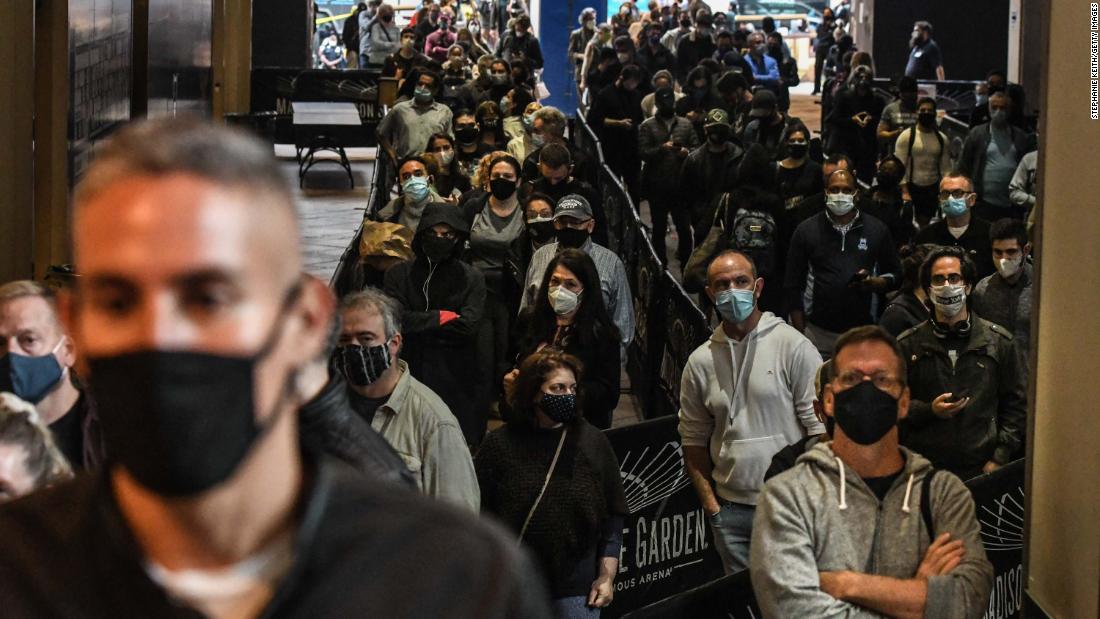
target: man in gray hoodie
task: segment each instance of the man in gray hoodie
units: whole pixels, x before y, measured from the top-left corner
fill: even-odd
[[[848,617],[981,617],[988,603],[994,573],[981,544],[972,496],[959,479],[947,471],[935,471],[925,458],[898,445],[897,422],[907,414],[909,399],[904,359],[895,340],[878,326],[864,326],[845,333],[836,341],[834,359],[836,375],[824,393],[824,412],[836,421],[833,442],[820,442],[800,458],[795,467],[769,480],[761,493],[755,516],[750,564],[754,592],[765,617],[843,616]]]
[[[679,426],[684,452],[685,467],[709,519],[717,548],[727,574],[748,568],[749,546],[757,497],[773,455],[806,436],[821,435],[825,430],[814,414],[814,377],[822,358],[808,339],[773,314],[759,310],[758,301],[765,285],[748,256],[733,250],[719,254],[708,267],[706,291],[723,320],[709,340],[693,352],[685,367],[681,383]]]

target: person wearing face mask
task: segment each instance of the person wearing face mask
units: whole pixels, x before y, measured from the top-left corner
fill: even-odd
[[[1027,373],[1031,311],[1031,292],[1033,277],[1033,267],[1029,260],[1031,249],[1025,225],[1017,220],[1006,218],[993,223],[990,230],[993,258],[997,271],[979,281],[972,296],[974,312],[983,318],[1001,326],[1013,334],[1021,370]]]
[[[613,35],[611,26],[606,23],[602,23],[597,27],[597,31],[585,48],[585,56],[581,71],[581,93],[589,91],[593,94],[608,82],[607,76],[602,75],[599,66],[603,62],[602,58],[605,51],[610,53],[608,61],[615,61],[614,52],[611,48]],[[597,78],[597,83],[593,83],[593,78]]]
[[[535,35],[530,32],[531,26],[531,19],[526,15],[521,15],[515,19],[512,27],[504,36],[497,51],[499,57],[510,63],[524,61],[530,70],[543,69],[544,62],[540,44]]]
[[[975,105],[970,109],[969,126],[972,128],[990,121],[990,110],[988,104],[989,99],[995,92],[1006,92],[1011,102],[1008,116],[1009,124],[1027,130],[1029,124],[1025,116],[1027,109],[1026,93],[1021,85],[1009,81],[1004,71],[996,69],[988,72],[985,82],[979,83],[975,88]]]
[[[674,113],[675,98],[672,88],[665,87],[658,90],[655,97],[656,115],[643,121],[639,129],[639,152],[645,167],[642,177],[642,189],[647,197],[652,221],[652,238],[654,250],[662,264],[667,264],[665,232],[670,214],[678,235],[677,258],[681,266],[686,265],[692,250],[691,210],[680,201],[680,188],[677,184],[679,173],[688,154],[699,145],[698,136],[691,122]]]
[[[941,179],[952,169],[947,136],[937,129],[937,115],[935,99],[922,96],[917,105],[917,121],[914,126],[902,131],[895,140],[894,156],[903,162],[905,171],[902,181],[902,195],[912,201],[917,225],[924,228],[936,214],[938,209],[937,195]]]
[[[638,153],[638,127],[642,121],[641,105],[642,93],[637,89],[645,77],[637,65],[625,65],[614,84],[605,87],[597,93],[589,110],[588,121],[600,140],[607,165],[615,175],[622,177],[628,192],[637,205],[638,175],[641,163]]]
[[[537,159],[537,178],[530,185],[531,190],[549,196],[554,205],[568,194],[579,194],[590,204],[600,204],[599,194],[590,183],[583,180],[574,175],[577,166],[574,162],[573,154],[568,147],[568,143],[552,142],[541,148],[527,160]],[[604,209],[593,209],[594,225],[591,236],[595,243],[608,247],[608,230],[609,226]]]
[[[797,62],[790,54],[780,32],[774,31],[767,34],[766,40],[767,49],[766,54],[778,64],[779,80],[773,88],[777,96],[778,106],[781,111],[786,112],[790,109],[790,88],[797,86],[801,80]]]
[[[941,52],[937,44],[932,38],[932,25],[926,21],[918,21],[914,25],[909,43],[910,49],[909,56],[904,74],[919,80],[936,80],[943,81],[945,77]]]
[[[443,14],[438,21],[437,29],[426,36],[424,48],[424,54],[437,62],[442,63],[448,60],[448,52],[451,46],[457,42],[457,36],[451,27],[451,18],[449,14]]]
[[[1026,211],[1012,202],[1009,196],[1009,185],[1022,157],[1034,147],[1033,141],[1022,129],[1008,123],[1013,101],[1002,90],[991,95],[989,101],[990,121],[970,130],[963,144],[963,148],[957,164],[958,171],[973,179],[978,198],[975,210],[979,216],[990,221],[1006,217],[1021,219],[1025,217]]]
[[[674,101],[679,101],[684,95],[675,84],[671,72],[666,70],[656,72],[651,82],[653,91],[645,95],[641,101],[641,105],[644,118],[652,118],[656,113],[655,101],[656,91],[662,88],[671,88],[673,92]]]
[[[707,8],[703,7],[696,12],[695,27],[687,34],[679,39],[676,49],[677,69],[676,74],[677,80],[684,84],[688,74],[703,59],[712,58],[717,48],[712,32],[712,18]]]
[[[409,77],[414,69],[427,67],[432,60],[418,50],[416,46],[416,32],[411,28],[406,27],[400,31],[396,50],[382,57],[379,62],[382,66],[382,77],[394,77],[399,80],[403,80]]]
[[[901,426],[901,444],[924,454],[936,467],[947,469],[965,480],[994,470],[1023,455],[1027,408],[1024,373],[1019,366],[1012,335],[1008,330],[977,315],[972,310],[970,298],[976,278],[975,266],[960,248],[946,247],[932,251],[921,267],[920,280],[931,305],[932,319],[899,335],[899,343],[909,364],[909,379],[912,391],[909,417]]]
[[[531,109],[532,116],[527,117],[527,107],[535,101],[534,93],[525,86],[517,85],[508,91],[500,100],[499,106],[503,115],[503,130],[506,140],[510,143],[512,139],[521,138],[530,131],[533,120],[533,112],[539,108]],[[516,157],[520,162],[524,157]]]
[[[532,256],[525,279],[524,291],[520,306],[521,313],[534,305],[540,292],[548,266],[560,250],[567,248],[579,249],[590,256],[595,264],[600,280],[598,289],[602,292],[604,304],[618,332],[624,350],[634,338],[635,321],[630,289],[622,261],[618,255],[605,247],[593,242],[590,237],[595,224],[592,207],[587,199],[577,194],[569,194],[558,201],[554,209],[553,219],[556,232],[556,240],[541,247]]]
[[[832,426],[832,441],[819,441],[788,471],[768,481],[759,498],[754,523],[750,563],[752,586],[764,617],[805,617],[838,614],[853,616],[980,616],[988,605],[994,571],[985,554],[972,494],[955,474],[937,470],[922,454],[899,445],[899,427],[913,418],[904,349],[878,326],[865,326],[847,332],[838,340],[832,363],[835,377],[825,386],[822,411]]]
[[[394,616],[411,612],[417,615],[475,617],[548,616],[533,569],[508,540],[470,515],[364,476],[301,445],[297,411],[310,396],[300,374],[320,353],[330,332],[334,301],[324,282],[304,276],[294,199],[270,148],[249,135],[192,118],[133,122],[103,141],[74,194],[74,256],[81,278],[61,307],[96,401],[111,461],[100,475],[81,476],[0,508],[0,588],[5,616],[95,618],[120,616]],[[438,550],[442,539],[459,560],[422,560]],[[413,572],[429,580],[408,579]]]
[[[686,119],[692,124],[700,142],[706,138],[704,125],[709,111],[721,107],[722,102],[713,88],[713,79],[711,73],[705,67],[697,66],[689,74],[684,86],[684,95],[674,103],[675,114]]]
[[[774,93],[780,84],[780,77],[778,64],[774,58],[767,54],[767,47],[764,35],[759,32],[754,32],[748,37],[749,53],[748,60],[752,70],[753,77],[756,82],[766,87]]]
[[[739,144],[731,140],[730,116],[720,107],[708,111],[704,124],[705,142],[690,152],[683,164],[679,177],[681,200],[690,207],[694,239],[697,244],[705,239],[714,222],[718,196],[736,184],[738,169],[745,153]]]
[[[962,174],[951,172],[940,181],[939,202],[942,219],[921,229],[914,238],[917,243],[930,243],[942,246],[953,246],[963,249],[976,266],[978,277],[983,278],[994,273],[995,267],[991,258],[992,252],[989,238],[990,226],[989,222],[975,215],[973,209],[976,199],[971,180]]]
[[[803,127],[791,126],[780,141],[784,146],[783,151],[786,156],[779,160],[776,170],[776,181],[778,185],[779,197],[783,200],[786,223],[785,227],[793,233],[794,228],[806,217],[799,216],[807,199],[824,191],[822,165],[809,158],[809,134]]]
[[[488,151],[505,150],[507,142],[503,127],[503,116],[500,106],[496,102],[489,100],[478,105],[475,111],[475,117],[480,128],[478,143],[480,147]],[[501,92],[506,93],[512,88],[509,86]]]
[[[342,342],[340,318],[334,316],[329,331],[329,335],[319,355],[298,374],[298,383],[307,401],[299,408],[298,417],[300,441],[304,449],[313,453],[324,454],[345,462],[368,478],[381,480],[414,489],[418,487],[418,483],[400,456],[386,440],[372,429],[362,407],[354,407],[350,379],[365,383],[365,378],[372,370],[359,345],[351,346],[347,340]],[[376,358],[373,365],[381,367]],[[374,408],[368,411],[373,416]]]
[[[917,82],[913,77],[900,76],[896,83],[897,99],[886,104],[883,110],[877,129],[880,151],[893,154],[897,137],[906,129],[913,127],[917,121],[917,101],[918,97]]]
[[[679,15],[671,27],[669,27],[661,37],[660,42],[665,47],[675,56],[681,39],[690,34],[692,30],[692,21],[690,15],[685,12]]]
[[[783,112],[779,108],[777,99],[772,90],[757,90],[753,97],[751,106],[750,119],[743,132],[741,138],[743,145],[747,148],[753,144],[759,144],[765,148],[770,159],[777,159],[780,153],[782,142],[782,136],[794,127],[800,128],[808,133],[808,130],[800,119]]]
[[[350,294],[340,300],[338,341],[327,361],[339,379],[332,382],[340,387],[345,403],[356,420],[365,424],[371,434],[381,439],[398,458],[399,462],[417,464],[404,477],[410,478],[415,488],[425,495],[476,512],[480,505],[480,494],[469,451],[456,418],[436,393],[412,376],[407,363],[399,357],[403,344],[401,308],[393,299],[373,287]]]
[[[512,128],[518,127],[518,134],[509,140],[506,151],[518,161],[523,162],[529,154],[545,145],[545,139],[543,135],[534,133],[534,120],[536,112],[542,108],[542,104],[529,99],[530,92],[525,89],[518,89],[527,94],[521,94],[517,97],[517,101],[530,101],[521,108],[521,114],[516,117],[507,118],[506,121],[513,121]]]
[[[525,231],[525,221],[518,194],[520,179],[519,162],[507,155],[496,155],[489,162],[489,194],[482,198],[470,200],[461,207],[470,229],[469,246],[463,259],[480,271],[485,279],[486,293],[485,310],[478,328],[478,354],[485,376],[482,383],[487,386],[496,384],[496,378],[512,364],[507,357],[508,342],[514,319],[518,312],[522,285],[509,275],[508,263],[518,259],[512,253],[516,241]],[[493,393],[484,396],[494,401]]]
[[[473,112],[468,109],[460,109],[454,115],[454,131],[456,146],[456,153],[455,157],[462,172],[468,179],[472,179],[481,158],[491,152],[491,148],[480,142],[480,126]]]
[[[418,155],[425,152],[431,135],[437,133],[451,133],[452,111],[445,105],[434,100],[440,86],[439,75],[429,72],[422,72],[417,76],[412,99],[395,104],[380,121],[376,130],[379,146],[390,158],[395,167],[402,159]]]
[[[600,279],[594,263],[588,255],[577,249],[563,249],[548,265],[534,305],[526,310],[518,322],[510,353],[517,367],[524,358],[546,347],[554,347],[581,360],[588,371],[578,383],[585,397],[584,418],[600,429],[610,429],[614,411],[619,401],[620,336],[609,315],[600,292]],[[502,383],[506,393],[512,390],[517,372],[513,369],[503,375]]]
[[[822,19],[816,29],[816,35],[814,39],[813,49],[815,57],[814,80],[814,87],[811,95],[820,95],[825,64],[831,47],[836,43],[833,33],[835,22],[832,10],[827,7],[823,11]]]
[[[899,290],[888,296],[888,302],[879,319],[878,324],[894,337],[927,321],[931,316],[926,294],[919,280],[919,270],[929,253],[939,246],[930,244],[911,244],[900,248],[899,253],[901,264],[902,280]]]
[[[73,374],[77,354],[72,338],[65,330],[58,315],[56,295],[43,285],[29,280],[8,282],[0,287],[0,393],[8,392],[34,406],[41,420],[51,432],[53,440],[75,470],[96,469],[104,460],[104,449],[96,405],[91,395]]]
[[[558,617],[597,617],[613,600],[622,542],[623,525],[628,512],[618,460],[605,434],[584,419],[591,401],[584,383],[585,375],[594,369],[571,355],[549,347],[522,360],[511,398],[514,415],[506,425],[490,433],[474,460],[482,491],[483,512],[496,518],[532,554],[548,582],[552,604]]]
[[[444,133],[437,133],[430,138],[426,154],[435,158],[434,172],[432,176],[432,186],[438,195],[447,200],[454,200],[471,189],[470,179],[463,171],[456,156],[456,147],[454,138]]]
[[[404,342],[402,357],[408,364],[410,373],[442,398],[458,420],[468,444],[476,446],[486,431],[487,407],[484,398],[488,392],[478,355],[477,337],[479,325],[485,315],[486,283],[481,271],[461,260],[470,228],[461,208],[441,203],[432,203],[425,210],[413,241],[414,260],[398,264],[387,271],[384,280],[384,291],[401,305]]]
[[[750,120],[753,96],[745,73],[740,73],[732,70],[718,78],[715,84],[716,90],[721,101],[719,107],[723,109],[731,120],[731,129],[735,135],[741,135]],[[747,75],[751,80],[751,71]]]
[[[731,249],[718,255],[707,268],[706,294],[714,304],[721,320],[708,341],[693,351],[684,368],[680,392],[679,431],[684,451],[685,469],[707,515],[726,574],[747,568],[755,507],[765,472],[773,456],[781,449],[806,437],[825,433],[814,412],[814,377],[822,359],[808,339],[770,312],[762,312],[757,305],[766,283],[758,274],[751,258]]]
[[[844,152],[854,161],[857,178],[869,184],[874,178],[878,149],[877,128],[886,102],[874,90],[872,85],[873,73],[869,67],[857,66],[852,71],[846,87],[839,91],[834,99],[832,107],[825,121],[830,127],[828,143],[824,147],[829,152]]]
[[[656,76],[657,73],[663,71],[670,72],[676,70],[676,60],[674,54],[661,43],[661,28],[655,24],[648,24],[643,30],[643,43],[636,55],[637,62],[647,74]]]
[[[859,206],[860,211],[876,218],[886,224],[898,249],[911,244],[917,231],[914,222],[913,204],[904,198],[900,185],[905,173],[905,168],[902,162],[891,154],[879,161],[872,190],[861,195]]]
[[[849,170],[835,170],[826,180],[826,209],[799,224],[791,238],[784,282],[792,326],[807,335],[824,358],[831,354],[835,342],[841,333],[854,327],[874,323],[873,306],[874,295],[885,293],[897,287],[900,266],[894,242],[885,224],[873,217],[863,215],[856,207],[857,182]],[[806,290],[811,269],[813,274],[812,287]]]
[[[393,5],[383,4],[378,9],[372,19],[366,11],[362,11],[358,14],[359,30],[359,46],[358,51],[363,68],[380,68],[391,54],[397,53],[401,46],[402,31],[396,24]]]
[[[399,195],[376,213],[367,216],[377,221],[397,223],[411,230],[417,230],[422,216],[428,204],[444,201],[436,190],[430,170],[435,166],[425,155],[403,159],[398,166]]]
[[[586,52],[589,42],[595,37],[597,13],[593,7],[585,7],[578,17],[580,27],[571,32],[567,46],[568,61],[574,68],[574,78],[579,90],[581,86],[583,72],[583,67],[586,56]]]

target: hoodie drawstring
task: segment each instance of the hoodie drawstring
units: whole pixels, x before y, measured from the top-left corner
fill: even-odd
[[[903,502],[902,511],[907,514],[910,513],[909,500],[910,502],[911,492],[915,478],[913,473],[911,473],[908,479],[906,490]]]
[[[846,486],[844,466],[843,462],[839,457],[835,457],[838,465],[840,481],[839,500],[839,510],[847,510],[846,497]]]

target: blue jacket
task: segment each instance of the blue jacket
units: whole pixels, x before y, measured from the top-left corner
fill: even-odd
[[[780,81],[780,77],[778,65],[774,58],[766,55],[762,56],[765,70],[761,71],[756,58],[750,54],[747,58],[748,62],[752,69],[754,79],[761,83],[770,84],[776,84]]]

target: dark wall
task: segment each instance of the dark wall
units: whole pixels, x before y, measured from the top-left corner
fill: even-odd
[[[147,112],[149,117],[166,116],[188,113],[210,115],[212,102],[212,71],[211,67],[212,31],[212,0],[147,0],[148,8],[148,105]]]
[[[252,26],[252,67],[285,67],[310,68],[311,64],[310,44],[312,31],[310,26],[311,0],[266,0],[261,2],[253,1]]]
[[[908,57],[908,42],[914,21],[922,20],[929,21],[934,29],[933,38],[940,47],[943,57],[945,77],[950,80],[969,80],[984,79],[988,71],[994,68],[1005,69],[1008,55],[1008,24],[1009,0],[876,0],[874,4],[874,47],[872,51],[878,76],[891,77],[903,74]]]

